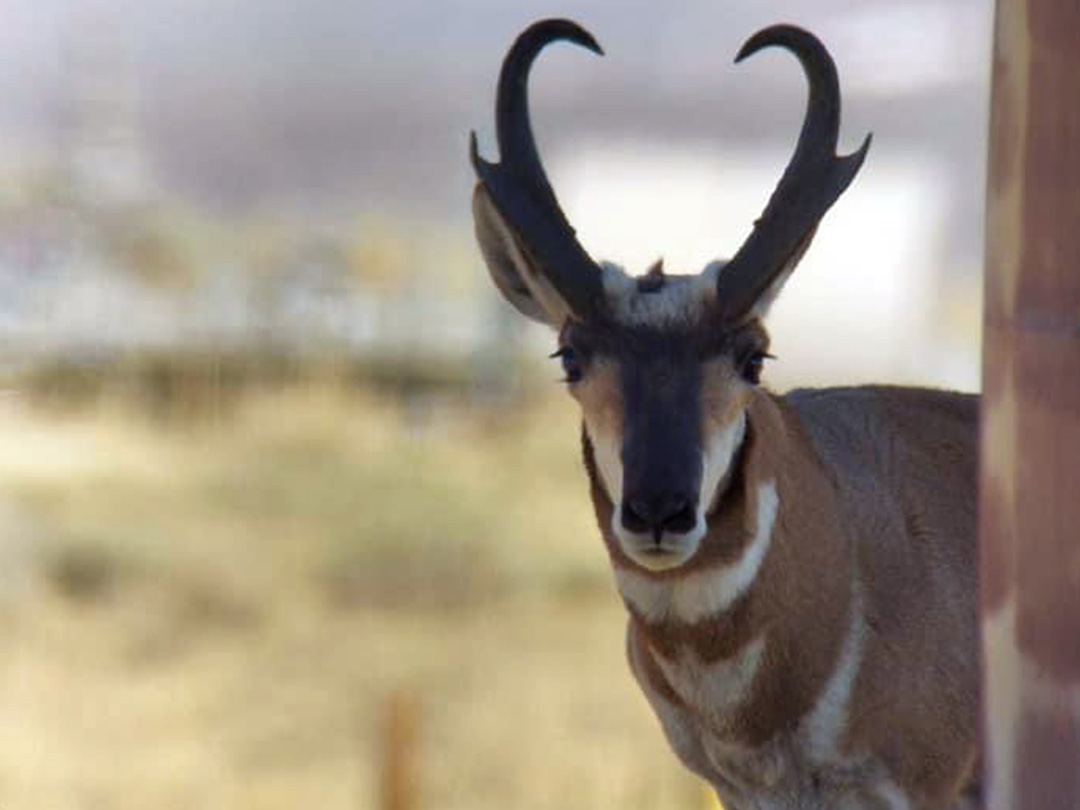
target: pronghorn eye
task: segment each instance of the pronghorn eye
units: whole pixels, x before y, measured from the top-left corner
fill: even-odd
[[[772,356],[764,352],[756,351],[750,355],[743,364],[741,371],[741,375],[745,381],[753,385],[759,384],[765,358]]]
[[[563,381],[569,383],[577,383],[581,378],[583,373],[575,352],[573,348],[569,346],[562,346],[550,356],[559,358],[565,374]]]

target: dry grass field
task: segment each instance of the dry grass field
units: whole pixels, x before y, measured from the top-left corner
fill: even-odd
[[[676,764],[623,661],[623,618],[593,521],[578,457],[576,420],[569,403],[553,397],[524,412],[471,410],[452,403],[402,407],[367,396],[316,388],[250,396],[226,417],[165,425],[116,404],[51,415],[11,394],[0,403],[0,804],[4,810],[381,809],[388,752],[397,736],[402,760],[398,789],[415,794],[417,810],[675,809],[707,807],[704,790]],[[403,718],[394,731],[386,719],[394,705]]]

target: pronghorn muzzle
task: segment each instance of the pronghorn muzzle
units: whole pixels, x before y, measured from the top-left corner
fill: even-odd
[[[700,402],[700,372],[696,363],[688,363],[683,367],[669,367],[661,371],[650,364],[644,367],[628,364],[623,371],[624,430],[622,455],[623,483],[619,521],[625,531],[657,546],[680,541],[677,536],[690,534],[701,523],[699,504],[702,473]]]
[[[693,529],[696,524],[697,497],[690,495],[688,491],[679,492],[665,489],[650,491],[624,498],[621,518],[623,527],[632,533],[649,533],[656,543],[661,543],[664,532],[684,534]]]

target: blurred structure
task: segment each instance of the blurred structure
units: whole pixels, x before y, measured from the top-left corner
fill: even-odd
[[[392,357],[413,375],[441,386],[455,380],[484,389],[512,376],[484,369],[538,366],[548,337],[501,318],[470,236],[465,134],[474,127],[485,138],[499,50],[526,21],[553,10],[522,2],[493,9],[472,0],[454,0],[436,10],[412,0],[391,16],[370,5],[327,1],[312,9],[289,0],[232,4],[99,0],[75,5],[14,0],[11,26],[0,34],[0,146],[6,184],[0,210],[0,332],[5,368],[45,361],[102,369],[139,353],[318,355],[369,369]],[[987,13],[976,0],[848,3],[819,0],[792,20],[813,28],[837,55],[844,80],[846,131],[875,130],[875,147],[850,199],[834,211],[771,320],[779,361],[769,373],[773,386],[877,379],[976,388]],[[722,8],[701,0],[681,6],[678,14],[626,13],[592,0],[574,11],[609,47],[606,60],[545,59],[537,74],[534,117],[556,186],[590,253],[641,270],[660,254],[674,272],[693,272],[740,243],[789,150],[802,90],[797,72],[779,56],[734,69],[728,60],[747,33],[792,13],[779,1]]]
[[[72,10],[70,28],[65,41],[60,43],[63,81],[60,97],[58,162],[67,164],[66,181],[73,204],[80,209],[101,209],[119,212],[145,204],[158,194],[151,187],[144,136],[138,118],[138,86],[131,45],[126,39],[133,33],[125,24],[121,10],[90,3]]]
[[[1080,195],[1080,103],[1075,86],[1080,64],[1074,33],[1080,29],[1080,7],[1066,0],[1000,0],[997,4],[987,230],[987,276],[981,500],[983,633],[986,665],[985,722],[989,745],[986,764],[987,810],[1052,810],[1080,805],[1080,505],[1076,495],[1080,472],[1080,273]]]
[[[380,810],[419,810],[418,784],[420,767],[418,750],[418,731],[419,703],[416,696],[399,689],[387,699],[382,732],[383,752],[381,783]]]

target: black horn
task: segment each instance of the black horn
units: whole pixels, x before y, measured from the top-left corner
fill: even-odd
[[[579,243],[558,203],[539,158],[529,118],[527,82],[531,65],[541,50],[552,41],[566,40],[602,55],[602,50],[591,34],[572,21],[561,19],[550,19],[535,23],[520,35],[508,52],[501,69],[496,100],[496,130],[500,159],[498,163],[490,163],[479,156],[475,132],[471,133],[470,156],[475,172],[522,247],[563,297],[575,316],[584,320],[594,313],[602,300],[601,271]]]
[[[807,108],[795,152],[752,232],[729,263],[721,271],[717,284],[718,303],[725,323],[736,323],[744,319],[779,276],[797,260],[808,245],[821,218],[851,182],[863,162],[871,141],[869,134],[859,149],[850,155],[836,155],[841,106],[839,84],[835,65],[825,46],[809,32],[792,25],[775,25],[757,32],[742,47],[736,57],[736,63],[766,47],[779,46],[793,53],[801,63],[809,84]]]

